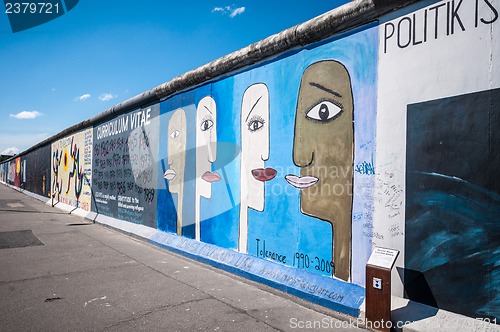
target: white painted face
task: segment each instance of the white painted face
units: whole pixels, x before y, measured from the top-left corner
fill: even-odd
[[[265,162],[269,157],[269,95],[267,85],[260,83],[251,86],[246,90],[243,96],[241,115],[241,125],[242,153],[241,157],[242,169],[241,185],[242,187],[242,195],[247,193],[247,197],[248,207],[252,208],[259,211],[263,211],[264,207],[264,195],[265,181],[271,180],[276,175],[276,171],[271,168],[265,168]]]
[[[185,111],[181,108],[174,112],[169,122],[168,127],[168,161],[169,169],[165,171],[164,178],[169,181],[169,191],[172,193],[178,193],[182,191],[181,187],[184,182],[185,159],[186,151],[186,118]]]
[[[215,172],[211,172],[211,165],[216,159],[216,145],[217,141],[216,136],[216,105],[214,99],[208,95],[200,101],[197,108],[196,121],[196,182],[197,190],[200,196],[207,198],[211,198],[211,183],[220,180],[220,175]]]

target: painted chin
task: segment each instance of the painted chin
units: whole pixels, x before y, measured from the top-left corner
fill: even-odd
[[[259,169],[254,169],[251,171],[252,175],[256,180],[264,182],[267,181],[271,180],[276,176],[277,172],[275,169],[271,168],[257,168]]]
[[[215,172],[206,171],[202,176],[202,179],[210,183],[215,182],[221,180],[221,178],[219,174]]]
[[[319,180],[318,178],[311,176],[307,176],[301,177],[294,175],[289,175],[285,176],[285,178],[288,183],[294,187],[302,190],[312,186],[318,182]]]
[[[168,169],[164,174],[164,176],[163,176],[166,180],[170,181],[170,180],[174,179],[177,174],[176,173],[173,169]]]

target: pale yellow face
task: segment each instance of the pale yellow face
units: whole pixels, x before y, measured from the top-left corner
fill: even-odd
[[[177,193],[181,190],[180,186],[182,186],[184,182],[185,159],[186,151],[186,117],[184,109],[179,109],[174,112],[168,124],[168,162],[169,168],[164,175],[165,179],[169,180],[169,191],[172,193]]]

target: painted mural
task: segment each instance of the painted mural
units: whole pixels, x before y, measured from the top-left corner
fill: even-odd
[[[184,109],[180,108],[174,112],[168,124],[168,156],[167,160],[169,168],[164,173],[164,179],[169,181],[168,189],[171,194],[177,194],[178,197],[176,207],[177,218],[176,223],[176,231],[177,235],[182,235],[183,220],[182,216],[184,197],[185,169],[186,163],[186,115]]]
[[[169,98],[161,103],[159,159],[158,173],[163,175],[159,182],[158,205],[158,229],[170,232],[311,272],[363,284],[365,264],[371,251],[371,234],[364,230],[372,228],[373,197],[365,193],[373,188],[373,172],[376,59],[373,46],[376,42],[377,28],[366,28],[351,35],[250,70]],[[363,61],[353,54],[364,54],[374,61]],[[354,184],[359,185],[360,191],[354,191]],[[352,241],[357,243],[354,251]]]
[[[232,192],[237,188],[235,183],[230,183],[234,176],[234,161],[239,151],[233,140],[226,139],[224,133],[228,130],[234,132],[233,128],[227,127],[221,130],[217,125],[219,121],[219,106],[210,94],[210,85],[197,90],[168,99],[161,104],[159,155],[160,159],[158,173],[164,174],[158,184],[158,229],[173,232],[186,237],[220,245],[227,248],[237,248],[234,235],[238,215]],[[219,227],[218,236],[207,231],[206,225],[214,223]],[[223,121],[233,121],[228,117],[222,115]],[[229,221],[224,213],[230,213]]]
[[[238,251],[247,253],[248,249],[248,208],[261,212],[264,210],[265,198],[265,182],[273,179],[277,173],[275,169],[269,167],[265,168],[265,163],[269,158],[270,147],[269,102],[269,94],[267,86],[262,83],[256,83],[247,88],[243,95],[241,110],[241,159],[240,182],[240,205]]]
[[[179,247],[191,242],[191,252],[234,250],[221,260],[242,262],[249,271],[253,262],[272,261],[303,275],[343,280],[365,287],[365,265],[375,245],[400,250],[392,277],[392,293],[429,305],[478,318],[500,319],[499,219],[500,205],[499,109],[500,91],[498,26],[500,5],[490,0],[420,2],[380,17],[379,21],[284,54],[162,99],[159,103],[125,113],[0,165],[1,181],[88,211],[158,229],[155,237],[168,239]],[[271,279],[283,278],[264,268],[257,272]],[[287,282],[296,283],[294,277],[286,275]]]
[[[51,192],[55,202],[60,202],[72,206],[80,208],[86,211],[90,211],[91,207],[92,189],[92,127],[54,142],[51,147]]]
[[[0,164],[0,182],[6,183],[31,192],[46,197],[50,197],[50,167],[50,159],[51,149],[50,145],[46,145],[29,153],[13,159],[11,161]]]
[[[500,166],[500,157],[497,152],[500,145],[500,121],[498,105],[491,101],[500,99],[500,89],[491,90],[408,105],[407,117],[406,208],[406,261],[405,290],[410,299],[473,317],[500,318],[500,251],[500,237],[500,178],[496,175]]]
[[[156,196],[157,170],[156,166],[158,149],[158,123],[157,118],[159,110],[158,105],[153,105],[141,109],[135,110],[104,123],[95,126],[93,134],[93,165],[92,169],[93,191],[92,211],[112,217],[156,228]]]
[[[23,168],[22,173],[22,179],[24,179],[21,184],[22,188],[29,191],[45,197],[50,197],[51,165],[51,161],[50,157],[51,153],[51,145],[47,145],[21,156]]]
[[[21,188],[22,172],[22,166],[21,159],[22,158],[18,157],[11,162],[12,168],[11,173],[12,185],[17,186],[15,187]]]
[[[195,232],[195,239],[200,241],[201,235],[201,198],[208,199],[212,198],[212,183],[221,180],[220,174],[216,172],[212,172],[212,164],[217,160],[217,110],[215,100],[210,96],[206,96],[200,100],[197,106],[196,115],[196,164],[195,201],[195,218],[194,222]]]
[[[354,142],[353,125],[353,100],[351,83],[347,69],[340,63],[336,61],[321,61],[313,64],[307,68],[303,75],[300,86],[295,121],[293,156],[294,164],[300,168],[300,176],[292,175],[287,175],[286,180],[294,187],[301,190],[301,212],[325,221],[332,225],[333,241],[333,258],[331,265],[334,275],[344,280],[348,280],[350,272],[352,205],[353,146]],[[338,170],[339,177],[329,174],[333,169]]]
[[[11,185],[15,185],[16,179],[16,159],[13,159],[8,162],[7,179],[7,183]]]
[[[0,182],[5,183],[6,183],[7,179],[8,168],[8,164],[5,162],[1,164],[0,165]]]
[[[16,157],[7,162],[3,164],[3,168],[4,174],[3,176],[5,180],[4,182],[10,185],[12,185],[20,188],[21,187],[22,165],[21,157]]]

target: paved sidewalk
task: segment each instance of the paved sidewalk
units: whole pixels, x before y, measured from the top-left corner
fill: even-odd
[[[262,331],[361,330],[354,327],[356,320],[321,307],[180,256],[123,234],[53,208],[0,184],[0,331],[250,331],[255,332]]]

